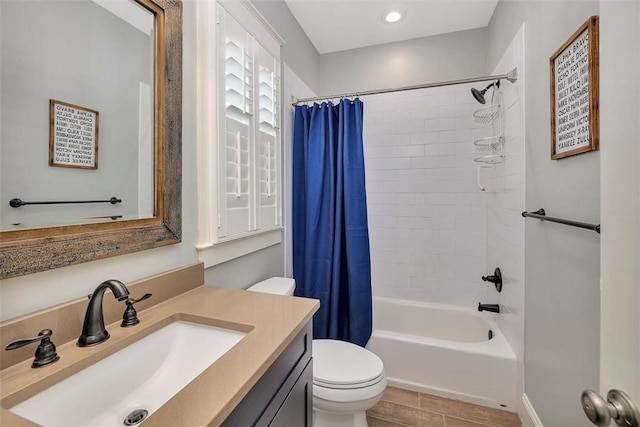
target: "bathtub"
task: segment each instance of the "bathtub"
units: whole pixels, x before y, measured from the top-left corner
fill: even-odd
[[[367,347],[383,360],[389,385],[516,412],[517,359],[515,355],[493,318],[493,314],[477,312],[474,308],[466,308],[423,302],[373,297],[373,316],[374,330]]]

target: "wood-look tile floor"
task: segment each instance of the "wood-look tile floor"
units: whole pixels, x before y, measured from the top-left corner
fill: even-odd
[[[518,427],[522,425],[517,413],[509,412],[468,403],[388,386],[380,402],[366,413],[369,427],[504,427]]]

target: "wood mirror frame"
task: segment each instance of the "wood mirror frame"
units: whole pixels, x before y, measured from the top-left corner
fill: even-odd
[[[178,0],[135,0],[155,16],[155,129],[155,218],[126,220],[92,224],[86,224],[5,231],[0,232],[0,280],[76,264],[177,243],[181,242],[181,205],[182,59],[182,2]]]

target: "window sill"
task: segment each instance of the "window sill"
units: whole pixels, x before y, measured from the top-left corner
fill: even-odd
[[[200,261],[204,262],[204,268],[206,268],[217,265],[248,254],[280,243],[282,239],[282,227],[277,228],[264,231],[257,231],[253,233],[217,241],[218,242],[197,245],[198,257]]]

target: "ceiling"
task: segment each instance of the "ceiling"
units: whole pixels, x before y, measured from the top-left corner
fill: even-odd
[[[488,25],[498,0],[284,0],[320,54],[417,38],[483,27]],[[391,10],[399,10],[405,16],[399,22],[392,24],[385,22],[384,17]]]

